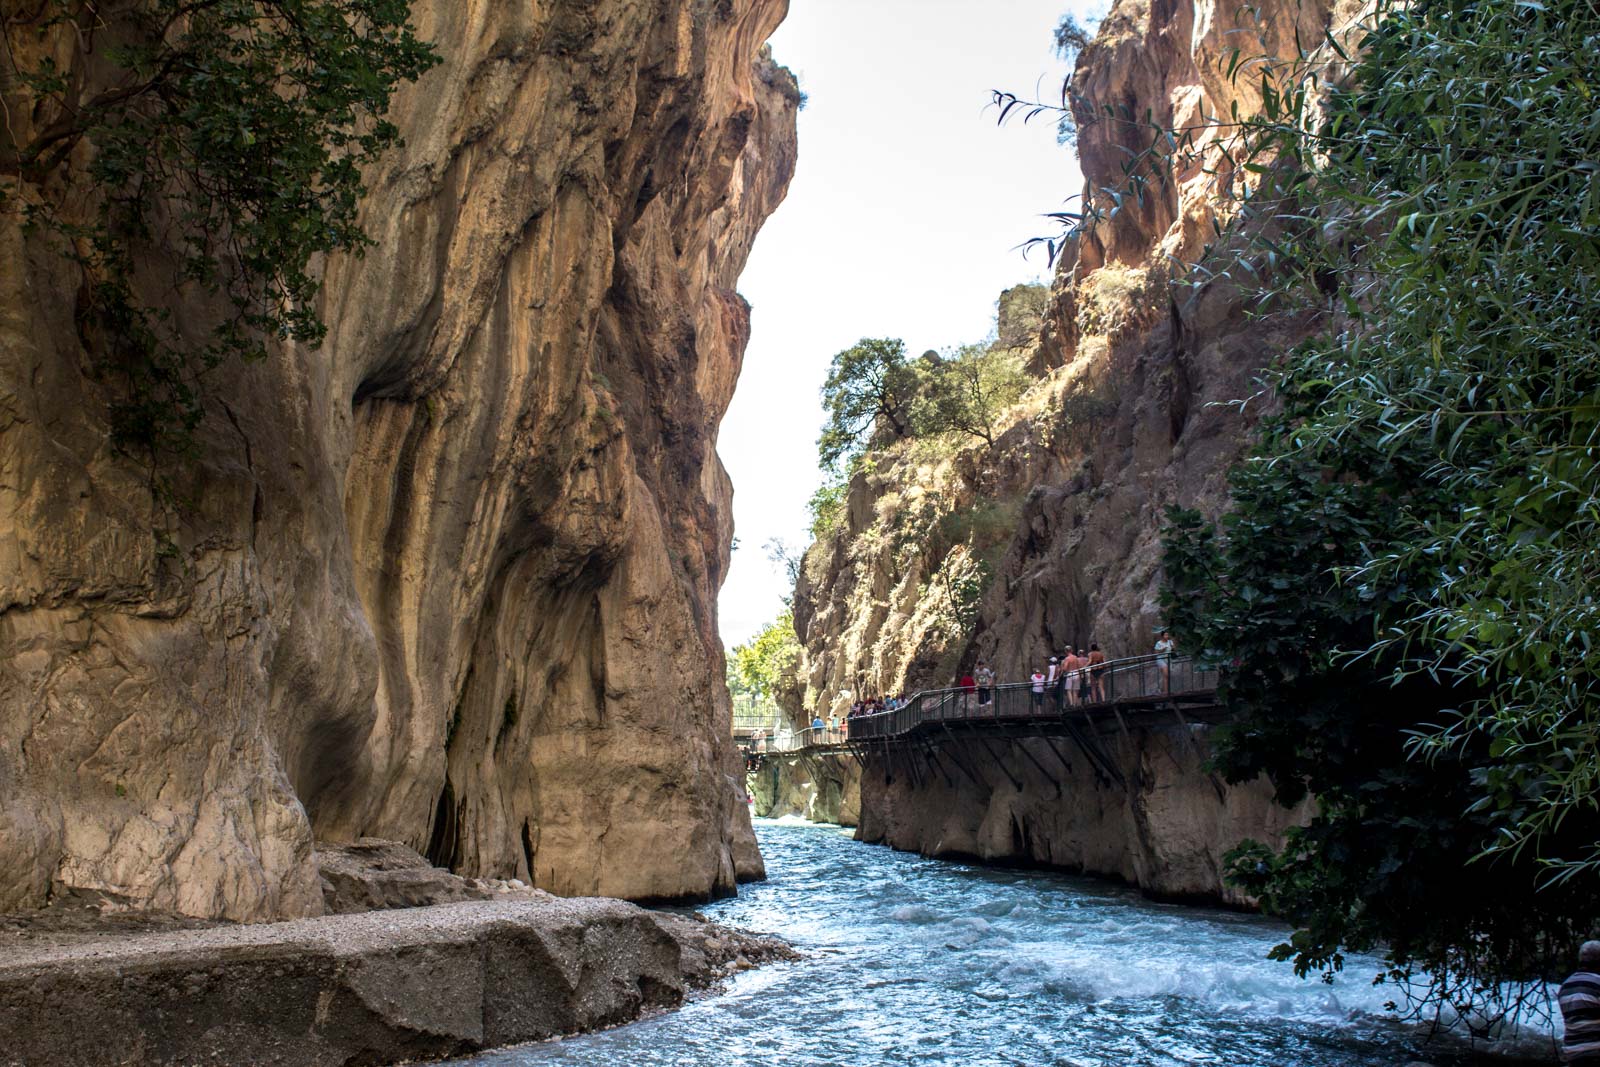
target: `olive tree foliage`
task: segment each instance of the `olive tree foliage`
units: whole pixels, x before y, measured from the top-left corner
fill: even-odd
[[[1146,168],[1191,158],[1234,178],[1242,251],[1201,265],[1200,276],[1225,273],[1253,288],[1264,307],[1320,307],[1327,327],[1275,366],[1267,384],[1282,405],[1233,477],[1233,512],[1218,525],[1180,511],[1167,534],[1168,606],[1183,644],[1226,668],[1219,696],[1238,717],[1216,744],[1218,764],[1236,781],[1267,773],[1285,801],[1313,791],[1320,813],[1279,851],[1251,844],[1232,857],[1234,878],[1297,926],[1281,953],[1303,970],[1339,968],[1346,950],[1383,949],[1395,978],[1423,979],[1420,1004],[1487,1028],[1527,1007],[1595,926],[1600,880],[1600,366],[1600,121],[1594,72],[1600,64],[1600,11],[1593,2],[1439,2],[1382,5],[1352,33],[1280,63],[1236,52],[1226,72],[1260,86],[1265,105],[1259,117],[1208,116],[1214,147],[1201,151],[1195,131],[1151,131],[1150,152],[1129,164],[1127,189],[1092,198],[1085,215],[1108,214],[1139,192]]]
[[[335,251],[360,252],[370,241],[357,223],[362,168],[398,140],[398,130],[382,118],[397,85],[418,77],[438,59],[411,31],[408,0],[38,0],[33,15],[6,17],[0,79],[9,107],[23,106],[33,121],[26,137],[13,122],[0,139],[0,200],[22,210],[31,226],[52,233],[83,274],[79,323],[89,349],[104,356],[97,369],[114,389],[113,432],[116,446],[150,456],[190,452],[201,417],[204,373],[230,360],[259,358],[272,337],[316,345],[326,332],[313,307],[318,286],[313,257]],[[86,159],[96,198],[86,215],[68,215],[49,187]],[[163,297],[169,291],[220,296],[221,316],[206,325],[176,321]],[[90,79],[87,72],[108,70],[110,77]]]
[[[907,360],[903,340],[884,338],[864,338],[851,347],[835,354],[821,393],[827,420],[818,442],[819,458],[824,469],[843,469],[875,443],[885,443],[905,437],[910,431],[910,407],[918,385],[918,368]]]
[[[997,345],[977,344],[964,346],[925,369],[926,379],[912,407],[912,424],[919,433],[955,432],[972,437],[993,446],[999,417],[1019,399],[1031,380],[1026,374],[1019,356]]]

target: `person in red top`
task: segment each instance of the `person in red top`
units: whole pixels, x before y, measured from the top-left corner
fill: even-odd
[[[962,675],[958,683],[958,687],[961,691],[961,700],[964,714],[970,713],[973,695],[976,688],[974,676],[968,671]]]

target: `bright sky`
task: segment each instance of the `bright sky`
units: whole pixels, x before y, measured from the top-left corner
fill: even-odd
[[[814,444],[823,420],[819,394],[832,355],[865,336],[903,338],[910,354],[982,339],[992,326],[999,291],[1046,275],[1042,251],[1023,259],[1018,244],[1050,229],[1040,214],[1057,208],[1082,185],[1075,156],[1055,142],[1054,124],[1046,119],[997,129],[988,102],[992,88],[1057,100],[1066,68],[1053,53],[1053,28],[1067,9],[1083,18],[1104,8],[1098,0],[793,0],[791,13],[772,41],[776,58],[796,72],[810,101],[799,117],[799,163],[787,200],[762,229],[739,288],[753,306],[753,335],[735,396],[719,435],[719,452],[733,479],[737,548],[720,600],[722,637],[729,647],[745,640],[780,611],[789,587],[762,547],[775,536],[802,550],[809,543],[807,501],[820,483]]]

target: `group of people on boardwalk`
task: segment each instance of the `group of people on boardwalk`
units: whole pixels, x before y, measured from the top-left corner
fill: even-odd
[[[1091,642],[1085,647],[1068,646],[1041,667],[1034,666],[1025,684],[1035,708],[1042,708],[1048,699],[1057,713],[1069,708],[1105,702],[1113,696],[1107,684],[1114,665],[1097,643]],[[904,694],[887,698],[873,696],[855,700],[843,715],[815,710],[801,739],[802,746],[841,744],[851,739],[851,720],[897,710],[910,702]],[[971,672],[960,675],[955,688],[963,705],[978,709],[991,708],[1002,685],[997,672],[985,659],[979,659]],[[1172,663],[1177,648],[1169,632],[1160,631],[1152,656],[1132,662],[1140,669],[1153,671],[1161,689],[1170,691]],[[748,750],[753,754],[763,754],[769,749],[765,731],[757,731]],[[1148,678],[1142,684],[1148,692]]]
[[[906,704],[907,699],[903,694],[886,698],[875,696],[854,701],[842,718],[832,713],[825,716],[819,711],[813,712],[810,735],[808,742],[812,744],[829,744],[842,743],[848,739],[850,720],[867,715],[873,715],[896,710]]]
[[[1110,661],[1097,643],[1091,642],[1085,647],[1066,646],[1058,656],[1051,656],[1043,667],[1034,666],[1027,681],[1035,707],[1042,707],[1048,698],[1058,712],[1064,708],[1102,702],[1108,699],[1107,683]],[[963,675],[956,685],[959,690],[972,693],[978,708],[992,706],[997,688],[997,673],[990,664],[980,658],[971,674]],[[1169,632],[1162,631],[1155,644],[1154,654],[1145,664],[1154,669],[1162,689],[1170,689],[1172,661],[1176,646]]]
[[[1087,649],[1067,647],[1060,657],[1051,656],[1044,672],[1035,667],[1030,677],[1031,689],[1035,706],[1043,705],[1047,693],[1051,694],[1056,709],[1106,700],[1104,675],[1107,658],[1097,643],[1090,643]]]

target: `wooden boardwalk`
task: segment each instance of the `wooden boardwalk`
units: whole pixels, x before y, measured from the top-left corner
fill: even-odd
[[[962,688],[925,691],[913,695],[901,709],[850,719],[838,729],[804,729],[779,744],[775,741],[746,751],[753,767],[768,760],[801,759],[845,752],[863,763],[876,755],[890,768],[901,764],[919,778],[919,762],[938,769],[954,782],[938,757],[954,742],[965,742],[949,755],[955,768],[977,781],[972,766],[961,758],[958,748],[973,745],[988,750],[995,764],[1004,768],[994,744],[1024,738],[1044,738],[1063,768],[1071,768],[1055,739],[1063,738],[1086,755],[1097,777],[1121,782],[1123,777],[1105,746],[1105,739],[1141,727],[1219,722],[1223,716],[1216,702],[1217,672],[1184,656],[1147,656],[1106,662],[1088,684],[1036,693],[1030,683],[1005,684],[986,691]],[[1053,781],[1056,776],[1024,746],[1021,753]]]

